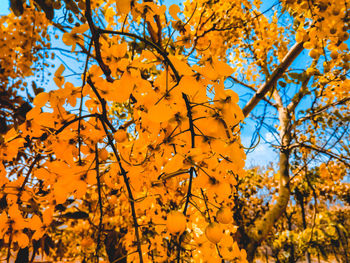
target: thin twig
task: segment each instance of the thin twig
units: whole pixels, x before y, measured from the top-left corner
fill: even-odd
[[[95,49],[96,59],[99,65],[106,77],[107,81],[112,82],[113,82],[113,80],[111,76],[111,71],[108,65],[105,64],[102,58],[101,53],[100,45],[99,41],[100,33],[93,22],[92,17],[91,3],[90,0],[86,0],[86,7],[85,16],[87,20],[92,34],[91,38],[94,43]]]
[[[182,96],[185,102],[187,110],[187,116],[189,120],[189,128],[191,136],[191,149],[195,148],[195,135],[193,122],[192,115],[192,111],[190,103],[188,97],[185,93],[182,93]],[[189,173],[190,175],[188,188],[183,213],[186,217],[186,214],[188,207],[190,201],[192,184],[194,173],[195,171],[194,166],[191,166]],[[178,263],[180,262],[181,252],[181,243],[184,237],[184,234],[182,234],[179,239],[178,250],[177,261]]]
[[[26,184],[28,181],[31,173],[36,163],[40,160],[41,156],[41,154],[37,154],[39,155],[36,155],[33,161],[29,167],[28,171],[22,184],[17,195],[17,204],[20,204],[21,202],[20,198],[21,200],[22,193]]]
[[[106,125],[105,120],[101,119],[100,119],[104,130],[107,136],[108,142],[108,143],[111,147],[116,158],[120,169],[120,171],[123,177],[124,182],[126,186],[130,203],[133,221],[134,226],[135,230],[135,234],[137,243],[137,248],[139,255],[140,263],[143,263],[143,260],[141,246],[141,241],[139,231],[139,226],[137,222],[137,219],[135,207],[135,200],[133,196],[129,181],[129,179],[125,170],[122,165],[120,156],[119,155],[115,145],[113,141],[113,137],[112,136],[109,132]]]
[[[95,167],[97,183],[98,196],[98,200],[100,213],[99,223],[98,228],[97,245],[95,253],[96,258],[96,262],[99,262],[99,257],[98,253],[100,249],[101,245],[101,237],[103,218],[103,208],[101,190],[100,174],[99,169],[99,162],[98,147],[96,142],[95,149],[95,162],[96,166]]]
[[[170,66],[175,76],[176,82],[179,83],[181,79],[181,78],[175,67],[171,61],[170,60],[166,52],[162,50],[159,46],[152,42],[146,39],[135,34],[130,33],[126,32],[116,31],[110,30],[98,29],[99,33],[102,34],[107,34],[118,35],[127,36],[132,38],[137,39],[152,47],[162,56],[166,63],[167,64]]]
[[[83,79],[83,80],[80,92],[80,97],[79,114],[79,118],[82,116],[83,100],[83,90],[86,83],[86,76],[87,72],[88,62],[90,55],[92,44],[92,40],[90,40],[89,47],[88,51],[84,68]],[[78,123],[78,142],[79,162],[80,166],[82,164],[81,155],[81,143],[82,145],[81,136],[81,119],[79,119]]]

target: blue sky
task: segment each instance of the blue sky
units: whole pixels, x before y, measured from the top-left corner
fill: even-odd
[[[0,15],[7,15],[9,11],[9,0],[0,0],[1,4],[0,5]]]

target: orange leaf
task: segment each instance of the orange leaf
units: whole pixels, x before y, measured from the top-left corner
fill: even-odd
[[[177,13],[181,12],[181,11],[178,5],[176,4],[174,4],[170,6],[169,9],[169,13],[175,20],[179,20],[178,15],[177,17]]]
[[[46,104],[49,99],[49,93],[43,92],[39,93],[34,99],[33,104],[38,107],[42,107]]]
[[[175,68],[180,75],[194,75],[194,73],[191,68],[188,64],[180,60],[174,56],[170,55],[169,54],[169,58],[173,64]]]
[[[118,13],[119,15],[123,15],[129,13],[131,9],[131,0],[120,0],[116,1]]]
[[[62,64],[61,64],[56,71],[54,75],[56,77],[57,77],[61,76],[65,69],[65,66]]]

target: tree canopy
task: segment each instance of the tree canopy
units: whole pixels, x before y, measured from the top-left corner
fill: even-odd
[[[10,0],[12,14],[1,17],[0,96],[0,258],[8,262],[60,262],[250,262],[262,257],[280,262],[296,262],[301,259],[323,258],[346,262],[350,261],[349,234],[350,229],[349,214],[349,142],[350,58],[348,44],[350,24],[349,0],[275,1],[245,0],[241,1],[205,0],[187,1],[180,5],[159,1],[120,0],[116,1],[86,0]],[[278,154],[279,160],[269,167],[251,168],[245,166],[246,156],[261,144],[254,139],[266,137],[267,132],[275,138],[270,145]],[[255,122],[251,146],[241,144],[245,129]]]

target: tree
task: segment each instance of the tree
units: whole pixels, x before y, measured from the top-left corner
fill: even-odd
[[[256,257],[265,263],[273,259],[276,262],[300,262],[303,258],[316,260],[320,261],[321,257],[324,261],[347,262],[349,257],[348,240],[349,223],[348,218],[349,211],[347,207],[348,203],[349,184],[340,182],[345,174],[344,166],[338,166],[331,162],[326,169],[324,164],[318,169],[310,170],[307,175],[297,176],[291,183],[291,199],[281,218],[274,226],[270,233],[257,250]],[[278,170],[271,166],[266,169],[259,167],[248,170],[246,176],[241,178],[236,185],[237,191],[241,195],[235,195],[235,215],[237,225],[248,227],[258,218],[268,211],[270,202],[278,198]]]
[[[22,1],[11,1],[11,8],[21,21],[27,17],[33,21],[40,17],[42,24],[31,23],[14,25],[15,18],[9,17],[3,26],[17,38],[17,33],[22,26],[34,25],[34,31],[51,40],[45,25],[52,24],[65,45],[71,48],[70,55],[83,62],[74,69],[67,63],[61,64],[54,73],[53,80],[57,88],[43,91],[34,86],[33,109],[22,111],[23,120],[12,125],[7,119],[1,142],[1,237],[8,262],[15,251],[18,262],[33,261],[40,248],[50,259],[97,261],[101,258],[114,262],[148,261],[152,262],[200,260],[211,262],[226,260],[241,262],[253,260],[257,250],[286,211],[293,190],[302,210],[301,189],[292,179],[299,178],[309,182],[310,159],[318,155],[327,156],[332,160],[344,163],[344,173],[348,173],[347,141],[341,139],[349,136],[347,124],[335,125],[340,120],[344,123],[348,118],[349,87],[347,77],[349,56],[346,41],[348,37],[349,2],[315,1],[312,6],[308,1],[282,1],[273,7],[274,13],[266,16],[259,1],[186,1],[184,12],[175,4],[168,8],[150,1],[119,1],[115,3],[95,1],[42,2],[37,0],[25,8]],[[251,113],[266,127],[267,106],[279,117],[272,124],[279,127],[279,181],[275,204],[262,206],[262,199],[257,204],[260,212],[253,217],[241,212],[248,211],[249,202],[240,198],[243,191],[240,185],[245,179],[243,147],[240,142],[240,129]],[[21,75],[12,61],[1,65],[8,73],[14,67],[16,75],[4,74],[5,79],[25,78],[32,72],[31,61],[23,48],[14,52],[23,59],[29,73]],[[229,80],[254,93],[241,111],[238,105],[238,94],[227,87]],[[290,68],[305,48],[310,50],[310,63],[297,72]],[[49,52],[51,45],[30,49],[47,66],[42,52]],[[223,224],[222,211],[232,215],[233,223]],[[81,83],[63,74],[69,70],[81,78]],[[327,145],[315,142],[322,136],[328,140]],[[283,25],[285,17],[293,21],[293,26]],[[266,104],[260,116],[256,105]],[[4,81],[3,87],[13,92],[14,88]],[[63,14],[61,18],[54,18],[54,9]],[[326,160],[321,160],[312,164],[317,165]]]
[[[254,93],[243,109],[244,116],[248,116],[260,101],[264,98],[266,105],[255,117],[272,132],[276,131],[274,125],[278,125],[279,134],[277,133],[279,153],[279,172],[280,182],[277,203],[268,210],[263,216],[258,218],[245,229],[241,229],[241,235],[245,237],[243,244],[249,256],[253,257],[255,249],[266,237],[277,220],[283,215],[288,203],[293,185],[290,179],[291,167],[296,176],[300,174],[300,155],[311,150],[311,154],[306,157],[306,163],[310,165],[310,159],[318,155],[325,155],[339,162],[343,162],[348,167],[349,160],[347,146],[340,138],[349,138],[347,125],[334,126],[333,120],[341,121],[348,118],[348,110],[349,92],[346,78],[349,68],[348,63],[347,44],[343,43],[348,39],[348,3],[344,0],[339,6],[334,7],[331,2],[325,3],[320,1],[311,5],[307,0],[294,3],[286,1],[281,11],[275,11],[270,21],[258,13],[246,13],[237,11],[238,7],[233,3],[216,2],[205,2],[213,13],[197,13],[197,17],[190,21],[195,23],[208,17],[214,19],[214,23],[207,23],[192,35],[210,39],[219,39],[226,47],[232,45],[232,55],[234,63],[249,66],[241,68],[242,75],[236,74],[231,80]],[[305,65],[297,65],[298,69],[294,72],[290,66],[305,48],[311,50],[309,54],[311,61]],[[292,16],[287,15],[288,19],[294,19],[293,28],[288,32],[284,32],[288,28],[280,26],[277,19],[285,14],[283,10],[290,10]],[[222,51],[215,43],[212,49],[209,45],[206,52],[216,53]],[[286,37],[290,34],[295,35],[296,42],[287,53],[287,48],[294,39]],[[272,114],[273,119],[276,113],[278,117],[273,123],[267,121],[269,110]],[[262,80],[262,84],[257,89],[256,80]],[[249,3],[245,2],[246,9],[250,9]],[[292,154],[297,154],[297,158],[293,159]],[[329,122],[322,124],[322,119]],[[215,33],[220,37],[214,38]],[[238,31],[237,26],[243,29]],[[220,55],[226,56],[227,52]],[[202,39],[204,43],[208,42]]]

